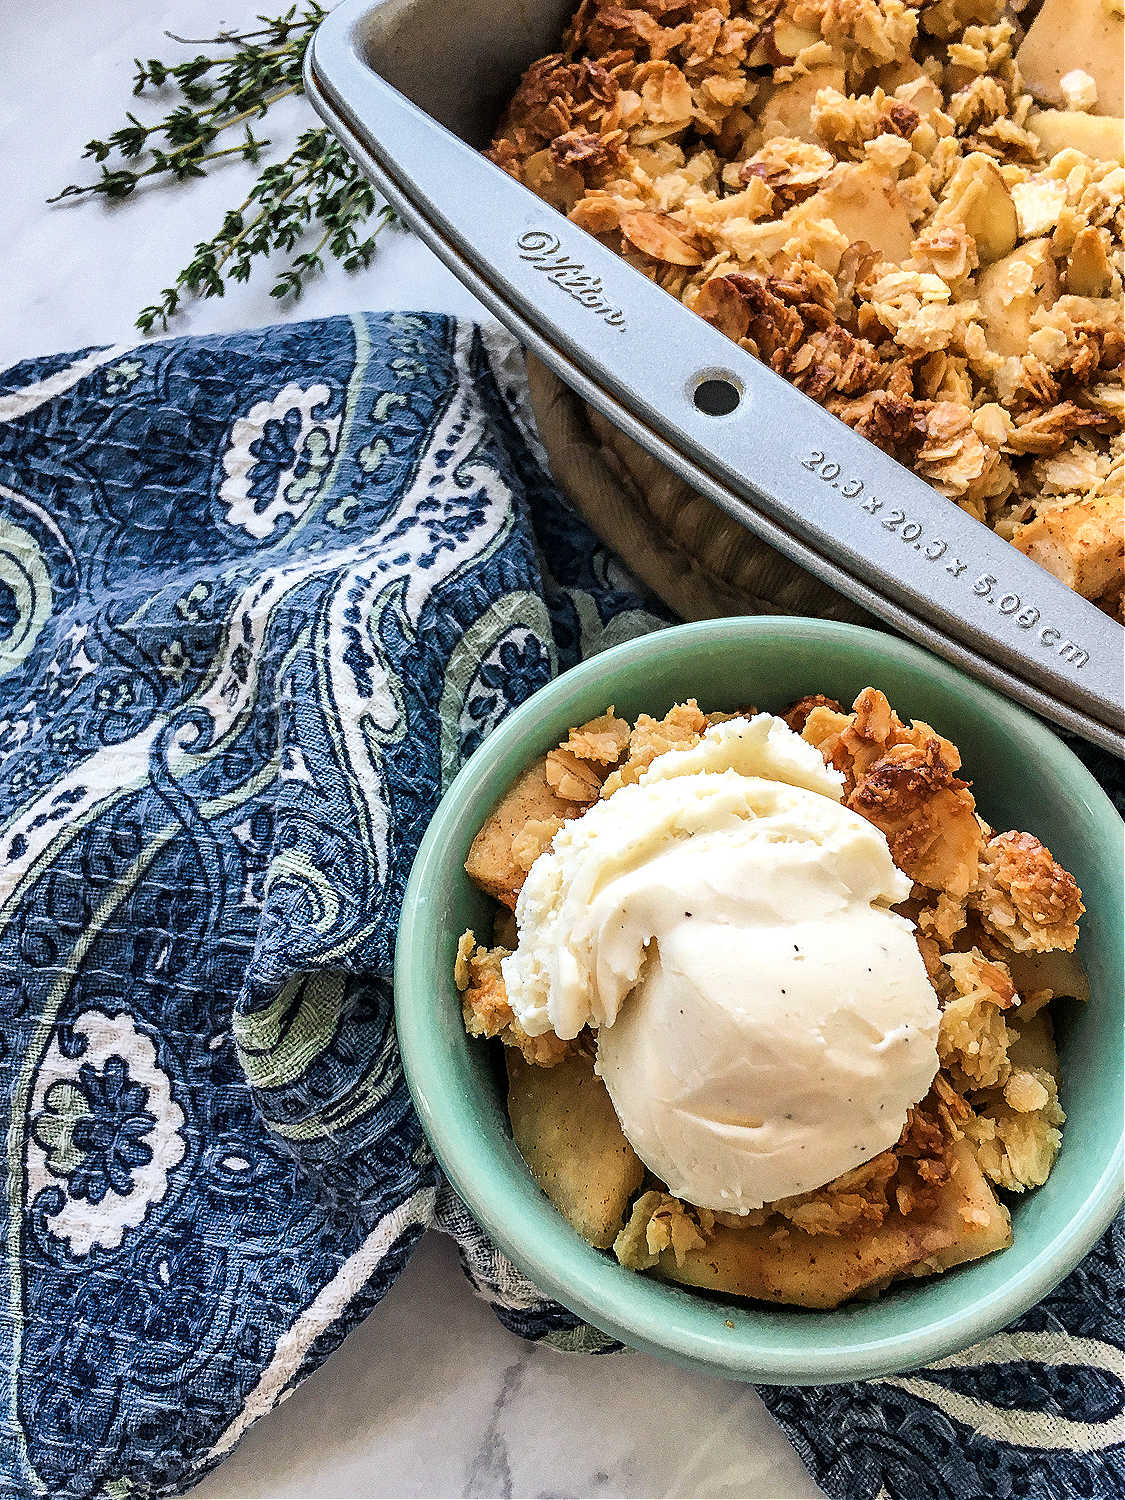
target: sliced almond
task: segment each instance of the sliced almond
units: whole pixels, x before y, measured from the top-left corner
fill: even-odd
[[[976,242],[979,259],[983,265],[995,261],[1013,249],[1018,240],[1018,221],[1015,203],[994,161],[983,153],[972,152],[959,163],[948,184],[933,223],[960,220]]]
[[[920,76],[902,84],[893,91],[896,99],[911,106],[923,117],[942,107],[943,99],[941,92],[926,73],[920,73]]]
[[[749,326],[750,314],[746,301],[733,283],[725,277],[716,277],[705,283],[701,288],[693,306],[694,311],[712,325],[731,338],[737,340],[746,335]]]
[[[1112,269],[1107,255],[1104,232],[1093,226],[1088,226],[1078,232],[1071,250],[1066,275],[1067,291],[1073,295],[1096,298],[1103,297],[1110,287],[1112,276]]]
[[[774,25],[772,38],[774,47],[781,56],[790,59],[795,58],[802,51],[820,41],[820,32],[809,27],[799,25],[783,16]]]
[[[674,265],[689,267],[702,264],[707,254],[696,237],[682,225],[666,214],[642,210],[621,214],[620,227],[625,237],[635,248],[657,260]]]

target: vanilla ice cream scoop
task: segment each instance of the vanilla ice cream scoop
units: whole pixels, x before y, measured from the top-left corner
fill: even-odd
[[[895,1143],[911,1105],[923,1098],[936,1072],[939,1008],[908,922],[888,908],[908,895],[911,883],[894,865],[883,833],[840,803],[842,778],[780,720],[762,714],[713,726],[696,747],[659,756],[642,776],[564,827],[531,868],[517,904],[518,948],[502,965],[510,1004],[528,1033],[573,1037],[587,1024],[598,1028],[598,1067],[634,1151],[675,1195],[701,1207],[740,1212],[822,1185]]]

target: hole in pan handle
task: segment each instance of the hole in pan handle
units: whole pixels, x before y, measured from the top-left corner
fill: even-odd
[[[730,376],[720,373],[704,373],[696,377],[692,387],[692,401],[698,411],[714,417],[726,417],[737,411],[743,400],[743,390],[740,382]]]

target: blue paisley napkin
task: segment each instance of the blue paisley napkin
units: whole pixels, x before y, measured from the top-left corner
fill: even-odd
[[[541,1296],[489,1243],[441,1182],[409,1101],[395,1049],[389,980],[397,911],[414,850],[442,789],[463,759],[513,705],[580,658],[663,620],[555,491],[531,425],[518,355],[503,337],[435,316],[387,315],[56,356],[0,374],[0,1059],[6,1149],[0,1337],[0,1489],[4,1495],[117,1500],[172,1493],[198,1478],[330,1352],[386,1292],[428,1225],[456,1235],[469,1276],[516,1333],[566,1349],[606,1353],[617,1347]],[[766,1390],[762,1394],[823,1487],[846,1500],[1117,1495],[1122,1492],[1121,1241],[1112,1235],[1054,1295],[1012,1329],[958,1358],[902,1379],[818,1390]]]

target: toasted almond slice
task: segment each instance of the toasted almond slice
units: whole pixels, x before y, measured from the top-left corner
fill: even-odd
[[[1050,307],[1058,297],[1061,288],[1049,238],[1039,238],[1021,246],[982,270],[977,279],[977,296],[989,346],[993,353],[1003,356],[1018,356],[1026,353],[1032,330],[1031,317],[1039,309]]]
[[[990,264],[1016,247],[1019,229],[1016,207],[1011,194],[994,161],[981,152],[972,152],[959,163],[948,184],[933,220],[935,224],[960,221],[975,240],[981,264]]]
[[[625,237],[635,248],[657,260],[670,264],[688,267],[702,264],[706,257],[706,253],[697,238],[684,226],[666,214],[642,210],[621,214],[620,227]]]
[[[774,25],[772,36],[773,45],[781,56],[792,59],[805,49],[820,41],[820,30],[798,25],[782,15]]]
[[[711,324],[732,339],[740,339],[747,333],[750,317],[748,304],[733,282],[724,277],[713,278],[702,286],[693,305],[693,310]]]
[[[1067,290],[1074,295],[1099,298],[1108,293],[1112,280],[1112,268],[1107,254],[1105,232],[1093,226],[1087,226],[1076,235],[1069,258],[1066,275]]]

